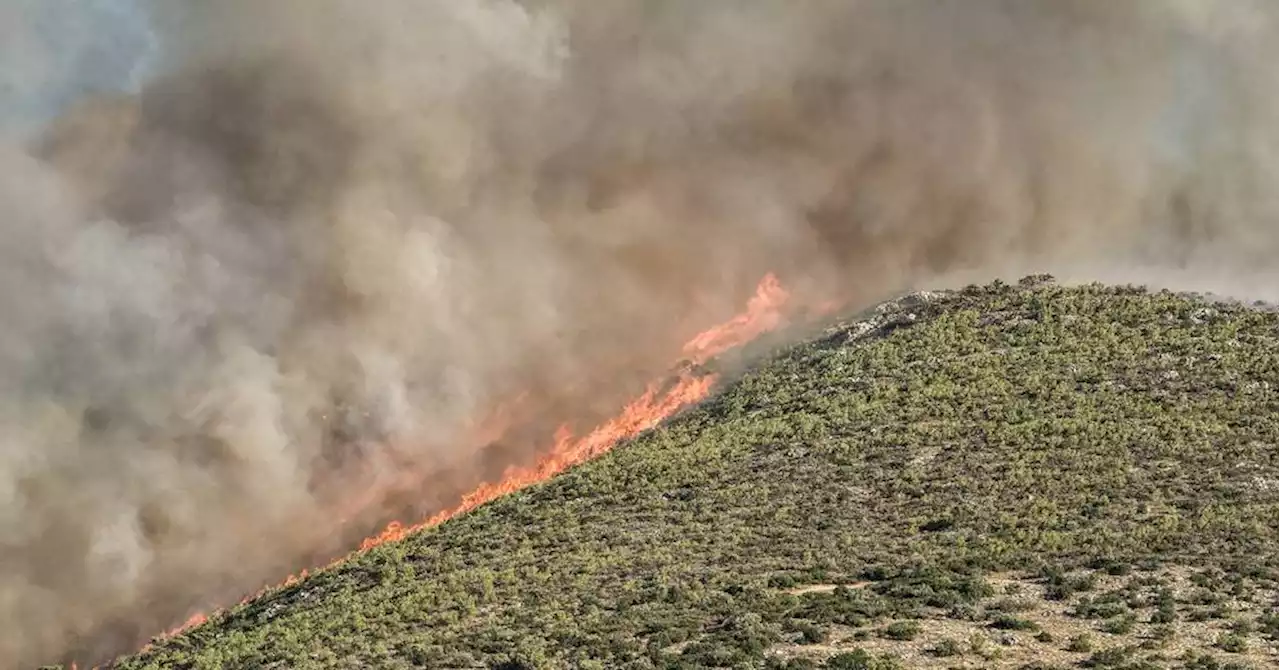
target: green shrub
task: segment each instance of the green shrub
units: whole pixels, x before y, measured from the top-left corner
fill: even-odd
[[[1171,607],[1167,608],[1161,607],[1154,612],[1150,619],[1150,623],[1155,624],[1168,624],[1176,621],[1177,617],[1175,610]]]
[[[1087,653],[1093,650],[1093,644],[1092,637],[1086,633],[1074,636],[1070,638],[1065,649],[1068,651],[1080,653]]]
[[[765,666],[766,670],[817,670],[822,666],[819,662],[807,657],[800,656],[791,658],[785,660],[775,656],[771,656],[766,661]]]
[[[1258,628],[1266,638],[1272,641],[1277,641],[1280,637],[1280,619],[1276,612],[1268,612],[1258,616]]]
[[[1241,653],[1247,650],[1248,645],[1246,640],[1243,636],[1232,633],[1220,635],[1217,639],[1214,645],[1226,652],[1236,653]]]
[[[829,670],[897,670],[901,667],[899,662],[894,658],[886,656],[874,656],[859,648],[849,652],[839,653],[829,658],[824,666]]]
[[[991,627],[1002,630],[1029,631],[1034,631],[1040,628],[1035,622],[1006,614],[1003,614],[996,617],[991,623]]]
[[[1209,653],[1199,653],[1193,650],[1189,650],[1184,654],[1182,667],[1186,670],[1251,670],[1247,664],[1232,662],[1222,662],[1216,657]]]
[[[1129,660],[1133,653],[1130,648],[1122,647],[1113,647],[1095,652],[1087,659],[1082,663],[1085,667],[1104,668],[1114,667],[1124,664]]]
[[[810,623],[803,623],[797,628],[801,634],[804,644],[818,644],[826,642],[829,637],[829,633],[827,629]]]
[[[1002,598],[988,605],[989,609],[995,610],[1003,612],[1014,613],[1032,610],[1036,608],[1036,603],[1030,599],[1016,598]]]
[[[1127,634],[1133,631],[1136,621],[1136,617],[1131,614],[1121,615],[1107,620],[1099,627],[1101,631],[1113,635],[1122,635]]]
[[[898,621],[890,624],[883,629],[881,633],[882,637],[895,640],[905,641],[914,639],[919,633],[921,628],[919,623],[915,621]]]
[[[958,656],[963,654],[963,646],[956,640],[949,638],[943,638],[926,651],[931,655],[937,657],[949,657]]]
[[[1156,626],[1152,629],[1151,634],[1152,638],[1158,643],[1163,644],[1173,639],[1177,635],[1174,627],[1167,624]]]

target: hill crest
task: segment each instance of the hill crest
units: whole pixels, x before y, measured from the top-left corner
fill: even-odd
[[[741,374],[710,400],[594,461],[397,543],[382,545],[118,662],[117,667],[839,667],[1048,663],[1169,667],[1213,663],[1275,664],[1277,343],[1274,310],[1125,287],[1061,287],[1036,276],[1019,283],[913,294],[836,323],[800,345],[780,348],[770,339],[713,363]]]

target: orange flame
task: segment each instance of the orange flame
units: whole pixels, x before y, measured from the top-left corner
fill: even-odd
[[[777,327],[783,320],[782,308],[790,296],[771,272],[761,280],[754,295],[748,302],[747,309],[730,320],[700,333],[683,346],[683,352],[695,362],[700,364],[729,349],[747,342]]]
[[[421,522],[408,525],[393,521],[384,530],[364,540],[357,551],[365,551],[384,543],[399,540],[416,531],[434,526],[495,499],[547,479],[573,466],[605,453],[618,443],[653,427],[682,409],[703,399],[708,395],[717,379],[715,375],[698,373],[689,366],[685,366],[668,379],[651,383],[643,394],[626,405],[616,417],[602,424],[581,438],[575,438],[568,424],[564,424],[556,431],[551,448],[532,466],[507,468],[499,482],[483,484],[463,498],[457,506],[442,511]],[[790,296],[771,272],[761,280],[745,311],[725,322],[700,333],[683,346],[683,353],[695,366],[776,328],[785,321],[784,310]],[[159,641],[203,624],[209,618],[202,613],[196,613],[180,626],[157,637]],[[483,433],[504,432],[506,425],[482,423]],[[308,570],[289,577],[279,586],[288,586],[306,577]],[[267,587],[240,601],[247,602],[276,587]],[[330,566],[346,561],[345,557],[332,562]]]
[[[714,375],[696,376],[687,368],[680,371],[674,384],[651,383],[643,394],[625,406],[618,416],[597,427],[583,438],[575,440],[568,425],[564,424],[557,430],[553,447],[532,467],[508,468],[499,482],[483,484],[465,497],[458,506],[441,512],[420,523],[409,525],[393,522],[380,533],[363,541],[360,550],[366,550],[386,542],[398,540],[414,532],[434,525],[500,497],[549,478],[568,468],[604,453],[617,443],[651,428],[683,408],[699,401],[708,395],[716,379]],[[683,347],[684,353],[695,363],[701,363],[728,349],[746,342],[778,326],[783,320],[782,308],[789,296],[774,275],[769,273],[760,282],[745,311],[726,322],[698,334]]]

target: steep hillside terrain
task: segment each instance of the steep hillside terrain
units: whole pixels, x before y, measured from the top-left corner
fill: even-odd
[[[1277,316],[1271,308],[1206,302],[1195,297],[1093,285],[1068,289],[1031,277],[1021,283],[914,295],[841,322],[799,346],[767,352],[712,400],[598,459],[553,479],[264,595],[117,664],[118,668],[692,668],[696,667],[845,668],[936,667],[1275,667],[1277,631]]]

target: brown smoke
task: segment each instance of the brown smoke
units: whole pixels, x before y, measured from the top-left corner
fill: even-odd
[[[592,422],[674,361],[684,338],[735,310],[767,270],[796,292],[863,303],[911,286],[1035,270],[1276,299],[1276,10],[1273,2],[978,1],[419,2],[415,0],[224,0],[206,3],[155,2],[166,67],[138,96],[86,98],[32,146],[0,146],[3,257],[0,261],[0,379],[5,447],[0,457],[0,656],[23,665],[60,659],[101,660],[177,623],[193,609],[226,603],[283,574],[336,554],[389,518],[438,508],[542,443],[559,420]],[[524,391],[539,418],[490,448],[468,443],[468,423]],[[408,470],[423,475],[421,489],[396,491],[391,483]],[[347,514],[357,496],[384,502]]]

